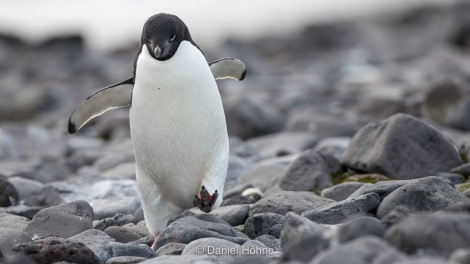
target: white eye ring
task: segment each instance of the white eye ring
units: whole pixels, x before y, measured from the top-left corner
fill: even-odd
[[[175,40],[176,36],[176,35],[177,34],[173,35],[170,39],[171,42]]]

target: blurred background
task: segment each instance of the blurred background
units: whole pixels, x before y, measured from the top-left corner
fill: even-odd
[[[0,173],[7,176],[18,175],[45,183],[65,179],[72,175],[92,175],[91,170],[100,170],[99,174],[122,162],[129,162],[128,166],[118,168],[129,174],[122,177],[132,178],[134,173],[132,149],[129,138],[128,108],[112,110],[88,123],[78,134],[72,136],[67,134],[67,119],[79,102],[99,89],[130,77],[143,23],[151,15],[161,12],[174,13],[182,18],[209,61],[224,57],[236,57],[246,62],[248,71],[245,81],[222,80],[218,82],[224,104],[233,153],[241,157],[260,159],[270,156],[287,155],[315,145],[323,139],[341,137],[343,148],[358,129],[369,121],[382,119],[399,112],[424,118],[451,135],[457,146],[470,141],[467,133],[470,129],[470,2],[445,0],[406,0],[388,1],[366,0],[345,0],[219,1],[215,0],[191,1],[126,1],[2,0],[0,4]],[[104,156],[104,150],[112,156],[106,160],[96,160]],[[266,135],[275,135],[267,140],[259,139]],[[252,156],[254,149],[263,153]]]

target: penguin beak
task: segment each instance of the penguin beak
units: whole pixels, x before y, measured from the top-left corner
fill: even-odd
[[[157,58],[161,57],[163,51],[158,45],[154,48],[154,52],[155,58]]]

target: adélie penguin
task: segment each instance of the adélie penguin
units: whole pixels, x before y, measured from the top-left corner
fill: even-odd
[[[186,209],[196,206],[207,212],[221,204],[229,156],[229,144],[225,118],[221,98],[215,80],[227,78],[243,80],[246,72],[244,63],[238,59],[226,58],[209,63],[200,49],[192,39],[187,26],[176,16],[162,13],[150,17],[145,23],[143,28],[140,47],[134,63],[134,76],[122,82],[105,88],[85,99],[70,116],[68,128],[70,133],[74,133],[90,120],[110,109],[131,105],[130,112],[130,129],[136,157],[136,180],[148,231],[155,236],[155,242],[170,220]]]

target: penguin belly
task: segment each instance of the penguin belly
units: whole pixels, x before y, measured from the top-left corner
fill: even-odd
[[[225,116],[219,92],[213,76],[203,54],[188,41],[182,41],[172,59],[164,61],[158,61],[152,58],[144,45],[137,61],[135,82],[130,113],[130,129],[136,157],[136,180],[148,229],[153,234],[161,232],[166,226],[168,219],[174,217],[185,209],[193,207],[194,196],[198,194],[203,184],[211,194],[218,189],[219,197],[214,207],[221,204],[228,163],[229,147]]]

